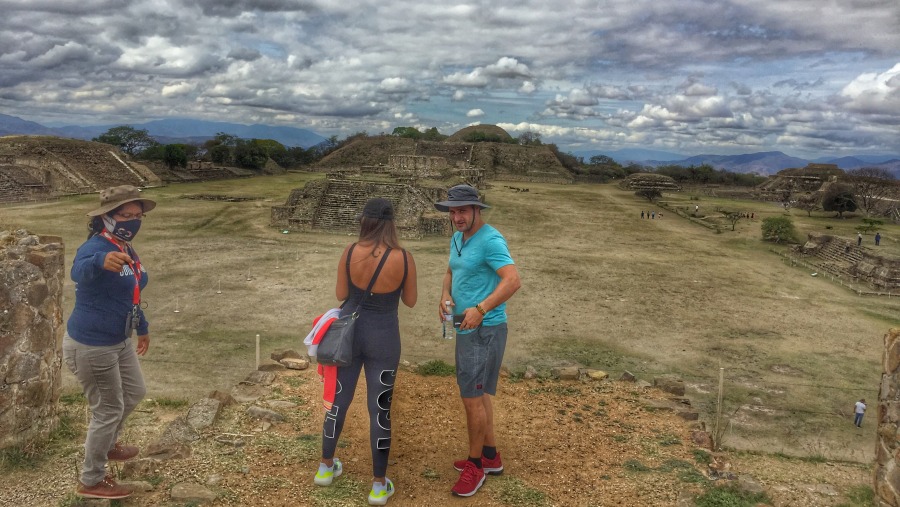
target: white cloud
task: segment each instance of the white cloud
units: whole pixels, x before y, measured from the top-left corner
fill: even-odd
[[[163,86],[161,93],[163,97],[173,97],[182,96],[190,93],[195,89],[195,85],[184,81],[174,84]]]
[[[485,115],[484,111],[480,109],[472,109],[467,112],[466,116],[470,118],[472,118],[481,117]]]
[[[846,99],[845,106],[848,110],[866,114],[888,114],[900,118],[900,62],[888,70],[881,73],[865,73],[858,76],[841,90],[840,94],[842,98]]]

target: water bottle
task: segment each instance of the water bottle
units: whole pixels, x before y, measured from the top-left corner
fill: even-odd
[[[444,313],[442,325],[443,329],[442,336],[443,339],[454,339],[455,329],[453,325],[453,317],[452,313]],[[449,310],[451,306],[451,301],[447,300],[449,301],[445,301],[445,307]]]

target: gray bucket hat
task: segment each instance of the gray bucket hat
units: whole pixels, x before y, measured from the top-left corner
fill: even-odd
[[[105,214],[128,202],[140,201],[142,205],[144,214],[156,207],[156,202],[152,200],[142,197],[138,188],[130,185],[122,185],[105,189],[100,192],[100,207],[88,213],[87,216],[97,216]]]
[[[448,212],[450,208],[474,205],[484,209],[491,207],[481,202],[478,191],[469,185],[461,184],[450,188],[448,191],[448,200],[438,202],[433,205],[439,211],[444,212]]]

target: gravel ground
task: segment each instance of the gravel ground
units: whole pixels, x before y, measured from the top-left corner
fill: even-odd
[[[399,506],[445,505],[452,502],[474,506],[679,506],[709,483],[690,439],[689,424],[670,412],[647,408],[646,400],[666,397],[660,391],[617,381],[503,380],[495,405],[499,448],[504,459],[505,474],[488,478],[480,492],[469,499],[454,499],[449,492],[458,476],[450,462],[465,455],[465,421],[453,377],[425,376],[402,370],[398,376],[392,416],[394,441],[388,474],[398,491],[388,504]],[[364,386],[360,384],[337,453],[345,464],[344,475],[330,488],[318,488],[311,483],[319,455],[319,434],[322,422],[321,385],[314,371],[281,371],[263,401],[282,400],[297,404],[295,408],[279,410],[287,419],[270,427],[245,415],[247,405],[234,404],[224,409],[217,424],[203,432],[203,438],[194,444],[192,458],[163,462],[140,478],[153,488],[118,503],[125,506],[178,505],[169,498],[173,485],[193,481],[218,495],[211,505],[310,506],[363,505],[372,480]],[[853,463],[822,463],[738,452],[729,457],[732,472],[754,476],[777,506],[829,506],[845,502],[849,491],[869,483],[870,468]],[[79,438],[54,444],[33,469],[6,471],[0,487],[0,506],[101,505],[105,502],[77,502],[72,495],[76,465],[80,464]],[[157,437],[166,425],[187,407],[176,410],[145,401],[129,422],[128,440],[145,446]],[[66,406],[67,412],[82,420],[83,408],[77,404]]]

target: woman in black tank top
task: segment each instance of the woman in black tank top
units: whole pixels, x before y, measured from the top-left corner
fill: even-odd
[[[416,270],[412,255],[401,248],[394,222],[393,205],[386,199],[376,198],[368,201],[361,215],[359,241],[350,245],[345,249],[338,267],[336,295],[339,300],[345,300],[341,314],[353,312],[361,301],[353,346],[353,359],[350,365],[337,369],[337,383],[332,408],[325,413],[322,446],[322,459],[314,482],[325,487],[342,473],[341,461],[333,456],[362,369],[365,369],[370,425],[370,439],[374,481],[368,500],[370,505],[384,505],[394,492],[393,483],[385,477],[391,441],[390,410],[396,373],[400,358],[400,340],[398,314],[399,301],[412,308],[417,301]],[[372,291],[364,300],[365,288],[377,274]]]

